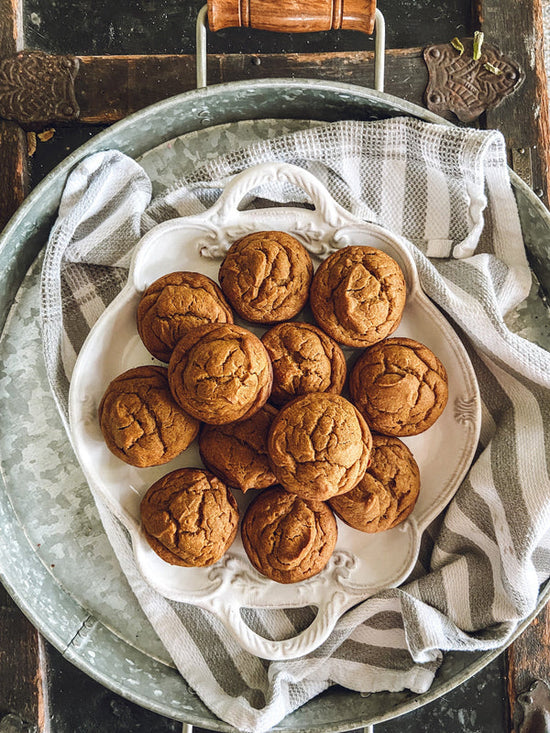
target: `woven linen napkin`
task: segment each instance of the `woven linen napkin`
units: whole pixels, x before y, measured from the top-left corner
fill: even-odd
[[[209,162],[152,202],[151,184],[142,167],[116,150],[98,153],[83,161],[69,176],[46,252],[42,278],[42,323],[46,366],[58,407],[67,426],[67,395],[74,360],[91,326],[125,282],[132,249],[145,230],[166,219],[198,213],[211,205],[234,174],[258,162],[283,161],[305,167],[323,182],[336,200],[356,215],[379,224],[408,239],[424,290],[455,323],[474,364],[482,397],[482,425],[480,443],[474,463],[444,515],[424,536],[420,561],[407,582],[364,601],[341,617],[329,639],[311,655],[287,662],[268,662],[245,652],[215,617],[191,605],[170,602],[151,589],[139,575],[125,530],[95,496],[104,527],[137,598],[184,678],[215,714],[241,731],[264,731],[333,683],[362,692],[410,690],[420,693],[429,689],[445,650],[485,650],[501,646],[536,605],[540,584],[550,576],[550,353],[508,330],[503,317],[527,295],[531,283],[515,201],[508,176],[504,141],[499,132],[468,130],[402,118],[381,121],[332,123],[261,142]],[[270,638],[285,638],[308,626],[314,611],[307,609],[247,611],[247,622],[258,632]],[[303,201],[303,194],[289,186],[266,186],[252,194],[274,202]]]

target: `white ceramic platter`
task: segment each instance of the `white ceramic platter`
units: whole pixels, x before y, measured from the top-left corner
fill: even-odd
[[[93,327],[79,355],[71,380],[69,403],[72,444],[92,491],[101,497],[130,533],[137,563],[144,578],[161,594],[173,600],[195,604],[216,614],[245,649],[265,659],[291,659],[312,651],[325,640],[344,611],[381,589],[396,586],[406,578],[417,558],[422,531],[448,504],[470,466],[477,446],[481,417],[480,399],[475,373],[462,344],[449,323],[424,295],[406,242],[377,226],[358,220],[337,204],[317,178],[300,168],[284,164],[262,164],[241,173],[227,187],[216,204],[201,215],[169,220],[145,234],[135,252],[127,285]],[[373,536],[350,528],[338,520],[339,538],[332,559],[320,574],[299,584],[281,585],[262,577],[250,564],[238,536],[226,556],[210,568],[181,568],[164,563],[150,548],[140,529],[139,502],[150,485],[164,474],[182,466],[202,466],[196,443],[172,462],[159,467],[140,469],[131,467],[113,456],[104,443],[97,419],[97,407],[110,380],[129,368],[155,361],[141,343],[135,325],[137,305],[143,291],[160,276],[178,270],[200,271],[217,281],[218,266],[232,242],[252,231],[285,230],[298,238],[310,252],[316,265],[333,251],[349,244],[374,246],[388,253],[402,266],[409,292],[403,318],[395,335],[407,336],[427,345],[445,365],[449,379],[449,402],[441,418],[423,434],[405,439],[420,468],[421,490],[415,509],[403,525]],[[240,608],[282,608],[317,605],[317,616],[309,628],[289,640],[269,640],[253,632],[242,619]],[[245,195],[265,183],[274,181],[297,186],[307,193],[315,209],[280,207],[242,211],[238,207]],[[242,512],[255,492],[234,492]],[[348,357],[358,351],[347,350]]]

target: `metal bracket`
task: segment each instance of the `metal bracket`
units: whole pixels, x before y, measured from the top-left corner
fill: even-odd
[[[533,157],[532,153],[533,149],[527,146],[525,147],[511,149],[511,166],[514,171],[529,187],[533,188],[534,183],[533,168]]]
[[[517,733],[548,733],[550,730],[550,690],[547,684],[541,680],[535,680],[528,691],[519,695],[517,699],[521,705],[523,710],[523,719]]]
[[[459,51],[450,43],[434,45],[425,48],[423,54],[430,78],[425,93],[426,107],[440,116],[451,110],[463,123],[471,123],[481,115],[485,110],[496,107],[505,97],[513,93],[522,83],[525,75],[517,63],[502,53],[495,45],[484,43],[479,58],[474,58],[473,47],[473,40],[465,38],[461,40],[464,51]]]
[[[26,126],[43,125],[53,121],[69,121],[79,118],[79,109],[75,96],[74,83],[79,67],[79,60],[71,56],[54,56],[38,51],[22,51],[16,55],[0,60],[0,118],[14,121]]]
[[[200,10],[197,17],[196,26],[196,82],[197,88],[205,88],[207,85],[207,33],[208,25],[207,21],[208,11],[208,6],[204,5]],[[374,34],[375,42],[374,73],[374,89],[380,92],[384,92],[385,56],[385,22],[384,17],[378,7],[375,12]]]

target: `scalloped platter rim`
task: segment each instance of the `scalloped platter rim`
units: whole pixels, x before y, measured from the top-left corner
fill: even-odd
[[[143,237],[135,250],[126,286],[94,324],[80,352],[70,381],[69,412],[72,444],[93,493],[102,500],[127,529],[131,537],[136,563],[145,580],[158,592],[171,600],[195,604],[216,614],[245,649],[265,659],[291,659],[310,652],[324,642],[343,612],[382,589],[397,586],[406,579],[418,557],[422,532],[446,507],[469,469],[477,447],[481,421],[481,403],[475,373],[464,346],[448,321],[423,293],[407,242],[376,225],[360,220],[338,205],[318,179],[299,167],[279,163],[254,166],[235,177],[212,208],[196,216],[177,218],[156,226]],[[394,529],[375,534],[361,533],[338,520],[339,535],[336,549],[325,569],[312,579],[289,585],[276,584],[258,573],[248,561],[239,536],[221,561],[208,568],[183,568],[164,563],[150,548],[139,526],[139,503],[147,488],[161,476],[181,466],[203,466],[195,443],[177,458],[164,466],[140,469],[129,466],[113,456],[104,444],[97,418],[97,406],[109,381],[125,370],[141,364],[157,363],[140,342],[135,323],[135,313],[142,291],[161,275],[178,270],[197,270],[217,280],[219,264],[232,241],[253,231],[281,229],[297,237],[311,253],[315,266],[331,252],[352,243],[379,247],[397,260],[404,273],[409,293],[402,321],[394,336],[407,336],[428,345],[446,366],[449,379],[449,401],[440,419],[421,435],[403,439],[412,451],[421,469],[421,490],[416,506],[407,520]],[[311,625],[297,636],[280,641],[267,639],[253,632],[240,615],[241,608],[286,608],[317,605],[317,615]],[[276,182],[304,190],[315,209],[287,206],[240,211],[239,204],[247,193],[265,184]],[[256,491],[234,492],[242,512]],[[344,349],[347,357],[352,360],[359,350]],[[266,329],[242,323],[259,335]]]

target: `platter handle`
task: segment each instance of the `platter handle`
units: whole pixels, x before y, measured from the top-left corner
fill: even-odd
[[[263,184],[274,183],[287,183],[295,186],[306,193],[314,206],[316,211],[320,213],[328,224],[336,227],[341,226],[349,217],[348,213],[335,201],[321,181],[311,173],[301,167],[286,163],[269,162],[259,164],[247,169],[236,175],[223,191],[216,203],[211,210],[211,218],[224,225],[230,224],[245,212],[239,211],[239,205],[247,194]]]
[[[253,631],[244,621],[239,607],[228,605],[219,605],[212,609],[245,650],[260,658],[275,661],[295,659],[304,656],[318,648],[328,637],[333,630],[337,621],[345,610],[351,605],[348,597],[344,593],[336,591],[322,599],[317,604],[312,601],[311,605],[317,605],[317,613],[315,618],[309,626],[297,635],[283,640],[275,640],[266,638]]]

